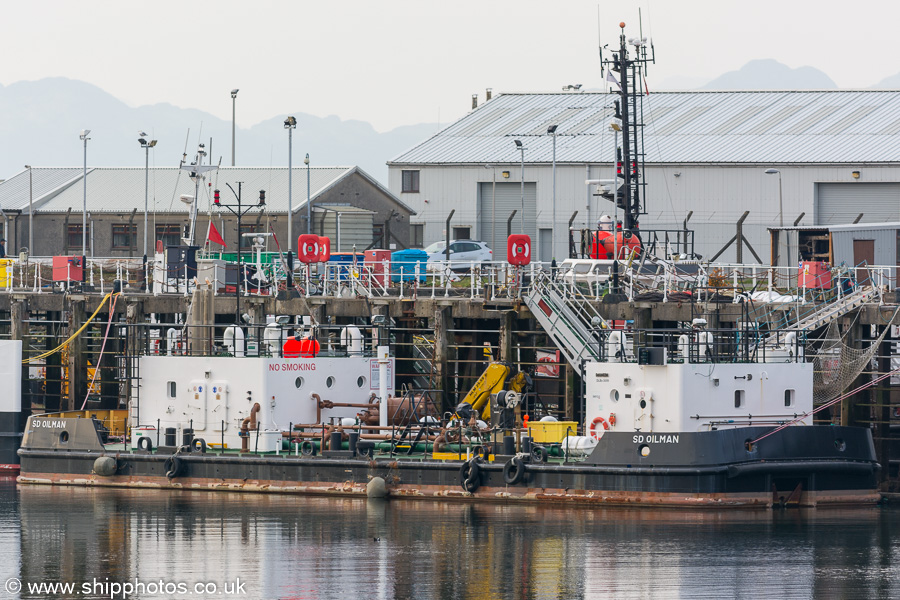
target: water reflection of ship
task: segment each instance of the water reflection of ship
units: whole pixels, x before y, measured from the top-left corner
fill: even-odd
[[[870,509],[767,512],[745,511],[638,510],[623,508],[580,509],[571,507],[444,503],[189,492],[178,494],[152,491],[25,486],[20,488],[22,581],[145,580],[224,581],[246,577],[249,597],[372,597],[401,598],[610,597],[672,595],[699,589],[725,597],[749,594],[769,596],[893,596],[896,591],[880,572],[892,569],[898,560],[892,539],[900,526],[897,511]]]

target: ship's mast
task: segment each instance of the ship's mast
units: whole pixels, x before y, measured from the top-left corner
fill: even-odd
[[[644,158],[642,147],[643,112],[642,108],[643,93],[641,83],[648,64],[655,61],[655,52],[652,46],[648,57],[646,38],[635,38],[627,39],[624,32],[625,22],[620,22],[620,45],[618,53],[614,53],[612,60],[603,60],[605,67],[618,74],[620,93],[620,113],[622,133],[622,155],[617,168],[617,178],[623,178],[623,183],[616,195],[615,201],[624,212],[623,228],[627,231],[634,231],[641,214],[646,214],[646,205],[641,203],[645,184],[641,180]],[[633,46],[633,58],[629,53],[629,45]]]

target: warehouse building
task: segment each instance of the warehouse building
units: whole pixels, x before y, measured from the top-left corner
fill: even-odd
[[[35,168],[22,171],[0,185],[0,234],[7,239],[7,253],[16,254],[23,250],[37,257],[81,253],[84,221],[89,255],[101,257],[141,257],[144,253],[145,192],[147,221],[147,249],[151,254],[159,241],[165,246],[178,245],[191,234],[190,219],[195,194],[198,198],[193,243],[203,246],[211,222],[231,250],[235,249],[238,237],[236,216],[224,206],[216,207],[213,202],[214,189],[220,190],[221,204],[237,209],[237,191],[241,191],[241,209],[251,207],[241,219],[241,233],[274,232],[284,252],[288,249],[288,168],[223,167],[206,172],[204,179],[192,180],[190,170],[175,168],[88,168],[86,180],[82,168]],[[312,219],[312,233],[331,237],[334,252],[386,246],[398,249],[409,247],[409,221],[413,211],[368,174],[356,167],[293,168],[290,197],[292,246],[296,250],[296,237],[307,232],[308,214]],[[267,238],[267,251],[276,251],[274,240]],[[265,190],[265,206],[259,207],[260,190]],[[242,236],[241,247],[250,248],[251,240]],[[221,246],[213,244],[210,249],[221,250]],[[307,180],[310,201],[307,207]]]
[[[871,91],[796,91],[660,92],[644,96],[637,120],[645,125],[641,174],[647,185],[640,230],[681,230],[685,225],[694,231],[695,252],[708,259],[717,254],[736,233],[736,222],[749,210],[741,232],[764,264],[771,261],[768,228],[795,225],[822,226],[900,221],[900,91]],[[413,243],[427,244],[445,237],[481,239],[504,253],[507,231],[532,235],[540,261],[567,256],[569,221],[575,229],[595,226],[600,215],[614,215],[615,207],[584,182],[590,179],[612,179],[619,134],[610,127],[618,93],[502,93],[389,162],[389,189],[416,212],[411,221]],[[717,260],[735,261],[737,248],[733,243]],[[757,262],[750,252],[743,252],[743,262]],[[454,209],[449,233],[445,221]]]

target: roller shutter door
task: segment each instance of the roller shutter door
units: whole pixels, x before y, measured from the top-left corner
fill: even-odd
[[[514,209],[518,212],[512,222],[511,232],[514,234],[521,233],[522,228],[521,213],[522,200],[521,183],[504,182],[496,184],[496,192],[492,193],[493,186],[492,182],[480,183],[479,195],[480,199],[479,230],[480,240],[491,246],[495,257],[506,257],[507,220]],[[536,184],[525,182],[524,198],[525,202],[525,233],[531,236],[532,241],[536,241]],[[494,212],[494,199],[496,203],[496,212]]]
[[[853,223],[859,214],[864,213],[860,223],[894,222],[900,221],[900,183],[818,183],[816,187],[815,225],[832,225]]]

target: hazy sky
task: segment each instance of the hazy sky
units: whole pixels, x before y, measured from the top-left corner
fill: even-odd
[[[727,0],[492,0],[414,1],[334,0],[314,2],[277,0],[145,1],[48,0],[31,2],[4,2],[0,34],[0,84],[60,75],[94,84],[133,106],[165,102],[186,108],[198,108],[231,120],[231,88],[239,88],[236,123],[244,128],[268,118],[297,112],[369,121],[380,131],[406,124],[455,120],[469,110],[472,93],[515,91],[559,91],[566,83],[601,88],[597,27],[603,43],[617,44],[619,20],[627,22],[627,36],[638,36],[638,8],[642,10],[644,35],[653,38],[658,56],[648,75],[649,88],[672,77],[712,78],[756,58],[774,58],[790,67],[813,66],[825,72],[842,88],[863,88],[900,71],[896,55],[900,3],[895,1]]]

